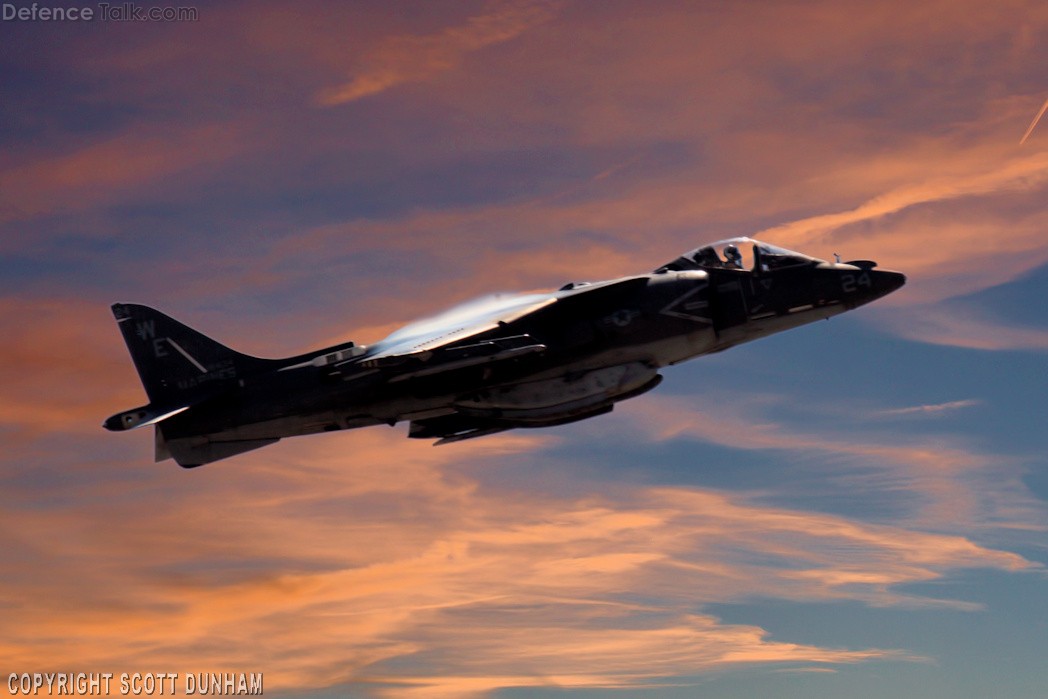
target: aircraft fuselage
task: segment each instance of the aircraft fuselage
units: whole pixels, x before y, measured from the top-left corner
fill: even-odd
[[[728,262],[708,263],[698,250],[652,273],[592,284],[567,285],[557,292],[510,303],[434,319],[435,330],[391,337],[366,349],[343,345],[284,360],[257,360],[243,355],[206,361],[208,338],[176,340],[177,328],[164,335],[167,317],[140,306],[121,306],[125,338],[137,365],[149,342],[169,360],[195,365],[194,372],[159,389],[149,406],[112,417],[106,426],[125,429],[168,407],[182,409],[158,421],[157,459],[171,455],[187,467],[262,446],[285,437],[411,420],[409,436],[450,442],[514,428],[557,425],[609,412],[615,403],[652,389],[661,379],[660,368],[845,312],[889,293],[905,283],[901,274],[873,269],[873,263],[835,264],[800,256],[802,263],[785,264],[767,251],[762,259],[755,240],[756,261],[750,270]],[[143,323],[154,323],[152,333],[142,333]]]

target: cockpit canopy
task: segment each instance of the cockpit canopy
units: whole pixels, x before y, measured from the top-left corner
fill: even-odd
[[[687,252],[673,261],[657,269],[654,273],[711,268],[767,271],[798,266],[811,266],[823,262],[822,260],[747,237],[737,237],[719,241]]]

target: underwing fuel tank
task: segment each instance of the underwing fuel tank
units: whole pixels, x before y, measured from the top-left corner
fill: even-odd
[[[589,371],[576,376],[568,375],[558,378],[523,382],[487,389],[455,402],[454,406],[460,411],[475,414],[489,414],[507,417],[528,415],[534,417],[553,415],[567,409],[580,409],[611,400],[617,396],[629,393],[652,381],[657,375],[657,371],[652,367],[636,362]]]

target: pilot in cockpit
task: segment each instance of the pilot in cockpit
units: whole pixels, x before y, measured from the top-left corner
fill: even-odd
[[[723,253],[728,267],[733,267],[739,269],[743,269],[743,261],[741,253],[735,245],[729,245],[724,248]]]
[[[707,267],[719,267],[723,264],[712,246],[707,246],[696,251],[693,257],[694,261],[700,268]]]

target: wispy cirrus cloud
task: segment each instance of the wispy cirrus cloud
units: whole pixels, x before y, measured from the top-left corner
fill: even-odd
[[[954,411],[974,407],[980,405],[980,401],[973,399],[966,399],[934,404],[925,404],[900,408],[882,410],[875,413],[878,416],[893,417],[906,415],[929,416],[935,416]]]
[[[214,124],[169,130],[145,126],[77,148],[71,152],[54,153],[30,152],[7,158],[0,171],[0,223],[59,212],[73,212],[99,208],[110,204],[129,200],[144,187],[196,167],[221,163],[244,147],[243,135],[229,125]],[[4,241],[9,246],[18,241]]]
[[[705,396],[683,399],[664,396],[649,396],[645,401],[624,406],[622,413],[629,411],[632,423],[655,440],[696,439],[741,450],[775,450],[807,459],[819,454],[822,459],[847,462],[851,467],[843,473],[835,469],[823,477],[836,485],[827,492],[837,492],[837,488],[862,487],[872,503],[879,494],[893,503],[892,519],[938,530],[1042,529],[1048,527],[1039,499],[1022,483],[1023,467],[1010,458],[978,452],[960,440],[947,440],[938,435],[906,437],[870,434],[851,435],[838,429],[829,434],[789,426],[766,417],[766,404],[733,396],[729,399],[710,392]],[[905,496],[910,502],[902,506],[898,496]]]
[[[831,617],[841,603],[912,608],[914,615],[975,608],[967,599],[998,599],[988,587],[936,596],[971,567],[1006,572],[1040,570],[1032,556],[998,548],[999,527],[1043,532],[1045,514],[1002,445],[982,436],[966,401],[897,408],[890,433],[862,402],[853,422],[792,426],[749,404],[760,377],[735,376],[738,391],[665,401],[658,394],[624,405],[566,460],[552,447],[578,432],[511,434],[438,449],[404,440],[401,427],[295,440],[193,472],[153,463],[147,431],[110,436],[97,423],[143,398],[103,300],[132,292],[245,351],[288,354],[324,341],[373,340],[405,321],[477,295],[648,270],[707,240],[754,232],[823,256],[867,257],[909,274],[910,284],[886,304],[912,305],[999,284],[1045,261],[1043,196],[1048,184],[1035,130],[1019,151],[1013,141],[1034,112],[1046,6],[1023,7],[1023,23],[994,5],[939,3],[795,4],[571,5],[505,2],[410,17],[365,5],[216,7],[191,26],[107,27],[107,33],[27,37],[45,60],[47,69],[10,80],[15,129],[0,163],[3,247],[29,262],[16,274],[44,292],[0,301],[0,425],[6,450],[0,474],[0,656],[22,671],[67,666],[163,669],[263,670],[274,689],[348,686],[353,694],[480,695],[511,687],[650,688],[743,666],[826,673],[851,664],[918,660],[904,642],[876,640],[841,621],[830,644],[762,621],[733,624],[710,613],[710,604],[770,601],[778,610],[813,601]],[[940,327],[920,310],[929,337],[961,346],[1044,347],[1030,330],[949,318]],[[735,492],[710,491],[697,464],[712,444],[747,475]],[[667,460],[692,484],[664,488],[618,481],[616,468],[655,472],[649,453],[672,453]],[[971,436],[916,433],[919,414],[973,419]],[[70,249],[84,231],[101,231],[119,244]],[[642,447],[598,463],[619,433]],[[978,659],[952,655],[945,662],[979,668]],[[871,337],[863,351],[880,352],[885,338]],[[507,485],[514,465],[524,486]]]
[[[926,343],[989,351],[1008,351],[1012,350],[1043,351],[1048,350],[1048,331],[1038,327],[1024,326],[1007,323],[995,318],[987,317],[987,313],[974,308],[960,308],[942,304],[932,306],[924,305],[900,310],[891,316],[883,314],[877,316],[876,323],[905,338]]]
[[[490,4],[487,12],[470,17],[464,25],[449,28],[437,34],[418,36],[401,36],[386,38],[373,54],[361,59],[362,67],[350,82],[321,91],[316,98],[319,104],[329,106],[347,103],[379,93],[404,83],[422,81],[456,67],[466,54],[491,45],[507,41],[551,19],[555,15],[556,3],[545,0],[504,0]]]
[[[1048,100],[1046,100],[1031,122],[1029,126],[1018,144],[1023,145],[1029,137],[1045,113],[1048,109]]]
[[[945,211],[937,215],[937,225],[933,228],[919,218],[915,227],[910,219],[903,218],[897,222],[888,220],[919,207],[931,207],[957,200],[972,200],[1017,192],[1040,192],[1048,181],[1048,153],[1020,156],[1004,154],[989,158],[990,167],[986,169],[983,149],[974,149],[968,157],[947,157],[958,164],[962,172],[905,185],[868,199],[852,209],[805,218],[761,231],[758,235],[803,249],[810,246],[847,246],[849,255],[877,254],[892,260],[918,282],[927,298],[932,287],[927,280],[946,277],[950,294],[969,292],[1017,277],[1048,259],[1039,225],[1011,225],[1002,247],[992,243],[999,235],[999,224],[957,218]],[[994,276],[986,268],[989,260],[998,261]]]
[[[665,685],[666,678],[762,664],[800,664],[808,668],[812,662],[838,665],[877,660],[921,660],[900,651],[822,649],[809,645],[774,641],[759,627],[724,624],[714,617],[696,614],[683,614],[678,618],[654,628],[586,628],[557,624],[513,628],[507,624],[493,640],[484,628],[461,627],[455,634],[467,649],[479,653],[483,647],[518,659],[520,669],[535,668],[530,673],[485,676],[483,659],[470,674],[437,674],[410,679],[392,678],[391,683],[398,688],[380,693],[384,695],[429,698],[485,695],[497,688],[557,687],[567,689],[638,689]],[[545,640],[535,644],[535,636]]]
[[[624,489],[615,494],[573,496],[505,491],[456,474],[461,467],[541,449],[546,438],[495,437],[468,451],[409,443],[398,433],[370,430],[278,446],[244,459],[230,468],[185,473],[166,463],[156,478],[131,477],[126,463],[100,464],[92,480],[51,490],[53,510],[20,510],[8,506],[36,486],[9,479],[0,516],[0,538],[20,564],[0,585],[0,599],[21,601],[4,612],[2,648],[9,661],[29,670],[55,664],[237,668],[262,668],[275,689],[345,685],[377,695],[480,695],[502,687],[635,687],[739,666],[833,667],[857,662],[915,660],[905,649],[827,647],[771,637],[759,627],[731,624],[695,610],[707,604],[764,598],[812,601],[853,600],[873,605],[971,608],[970,604],[899,592],[896,585],[937,580],[959,568],[981,567],[1020,572],[1036,566],[1019,555],[978,545],[964,537],[755,503],[749,497],[689,487]],[[76,579],[56,572],[76,568]]]

